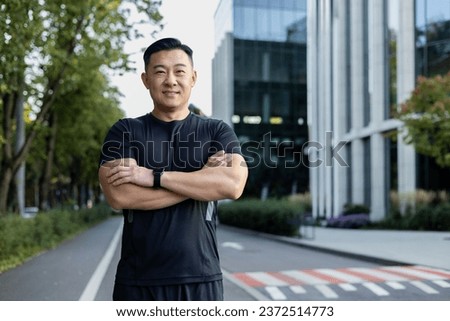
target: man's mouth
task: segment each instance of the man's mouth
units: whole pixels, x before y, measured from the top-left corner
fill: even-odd
[[[170,96],[178,94],[178,92],[176,91],[163,91],[164,96],[165,95],[169,95]]]

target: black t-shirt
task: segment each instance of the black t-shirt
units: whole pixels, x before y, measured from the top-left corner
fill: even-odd
[[[189,199],[175,205],[160,210],[123,210],[124,220],[121,257],[117,270],[116,282],[129,285],[165,285],[213,281],[222,279],[216,240],[217,202],[206,202]],[[153,169],[164,167],[165,171],[176,171],[191,172],[201,169],[206,163],[208,158],[220,150],[230,153],[241,153],[240,146],[236,136],[230,127],[222,121],[201,117],[191,113],[188,117],[180,121],[165,122],[155,118],[151,113],[140,117],[123,119],[114,124],[105,138],[100,159],[100,164],[111,160],[123,158],[134,158],[138,165]]]

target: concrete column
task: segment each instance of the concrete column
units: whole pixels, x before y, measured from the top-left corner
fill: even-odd
[[[387,58],[387,50],[388,42],[386,33],[387,23],[387,15],[386,0],[369,0],[369,11],[370,18],[369,33],[370,37],[369,42],[369,64],[370,68],[369,73],[369,84],[371,106],[370,121],[370,127],[376,128],[380,128],[384,118],[385,105],[388,101],[387,96],[388,94],[386,86],[388,61]],[[371,136],[370,140],[371,156],[371,219],[376,221],[384,218],[387,209],[386,204],[387,195],[386,186],[386,176],[385,155],[386,153],[384,139],[381,133],[376,131]]]
[[[344,136],[347,128],[347,118],[346,107],[349,102],[349,98],[347,95],[349,83],[348,82],[348,72],[347,59],[349,54],[348,45],[348,37],[346,25],[347,17],[347,0],[337,0],[334,4],[334,10],[332,15],[333,27],[333,84],[332,88],[333,92],[333,146],[344,140]],[[344,204],[348,202],[347,197],[347,178],[349,168],[341,164],[333,163],[333,215],[337,216],[343,209]],[[346,155],[345,150],[341,149],[340,155]]]
[[[325,154],[323,160],[324,179],[325,203],[325,213],[327,217],[332,217],[333,193],[333,183],[332,168],[327,159],[328,155],[330,155],[332,148],[328,133],[332,132],[332,121],[334,116],[333,111],[332,74],[332,24],[332,0],[323,0],[323,11],[324,16],[323,27],[323,33],[324,37],[323,42],[323,59],[322,63],[324,76],[322,89],[323,105],[324,114],[322,114],[324,123],[323,134],[325,138],[323,142],[324,150]]]
[[[415,0],[403,0],[399,2],[399,10],[398,14],[399,20],[399,27],[397,49],[397,98],[398,106],[410,97],[411,92],[415,87],[415,49],[414,4]],[[398,138],[398,192],[402,195],[414,192],[416,188],[416,154],[412,145],[405,144],[402,133]],[[402,204],[403,210],[406,205],[404,201]]]
[[[307,68],[307,120],[309,131],[309,140],[312,142],[317,142],[318,140],[317,116],[318,112],[318,79],[317,70],[318,40],[319,34],[317,28],[318,21],[317,0],[308,0],[307,5],[308,14],[307,27],[307,44],[307,57],[308,61]],[[319,217],[319,181],[318,168],[310,167],[310,191],[312,199],[312,213],[314,217]],[[309,152],[309,157],[313,158],[313,152],[316,159],[315,149],[311,149]]]
[[[317,105],[318,115],[316,123],[318,143],[323,147],[318,149],[318,156],[321,162],[322,161],[321,165],[317,168],[319,180],[319,216],[326,216],[326,180],[325,165],[323,161],[325,158],[325,133],[326,129],[325,124],[325,116],[327,112],[326,107],[326,98],[324,93],[327,80],[326,75],[326,70],[327,66],[325,66],[327,59],[326,46],[327,48],[326,21],[326,0],[318,0],[318,50],[317,73],[319,82],[317,86],[318,93],[317,98]]]
[[[351,150],[352,193],[352,203],[364,203],[364,149],[363,140],[357,136],[363,127],[364,123],[364,110],[365,106],[364,87],[364,42],[364,1],[360,0],[350,0],[350,25],[351,39],[350,43],[351,65],[351,113],[352,129],[351,136],[356,137],[352,139]]]

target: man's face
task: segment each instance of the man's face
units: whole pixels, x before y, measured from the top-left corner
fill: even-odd
[[[183,50],[177,49],[172,50],[165,50],[157,52],[151,55],[149,63],[146,72],[141,75],[142,80],[146,88],[148,89],[153,100],[155,109],[167,112],[178,110],[188,107],[191,92],[196,80],[196,73],[188,56]]]

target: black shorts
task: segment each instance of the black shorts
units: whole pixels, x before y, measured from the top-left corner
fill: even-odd
[[[202,283],[194,283],[175,285],[149,286],[132,286],[115,283],[113,294],[113,300],[116,301],[223,301],[223,287],[222,280]]]

